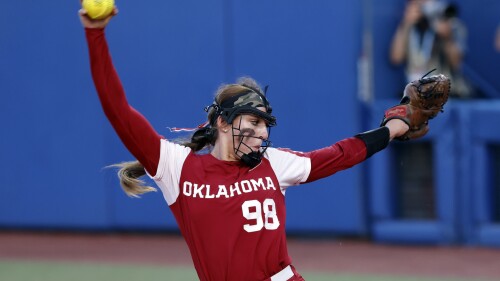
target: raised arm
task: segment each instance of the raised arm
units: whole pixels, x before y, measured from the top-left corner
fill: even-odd
[[[146,169],[151,175],[155,175],[156,173],[160,155],[160,141],[162,137],[157,133],[146,119],[141,114],[128,104],[124,90],[113,64],[106,40],[104,30],[112,16],[117,14],[116,8],[111,16],[103,20],[90,20],[86,15],[84,10],[80,10],[79,14],[82,24],[85,28],[86,37],[88,45],[90,61],[90,65],[93,79],[103,110],[108,119],[123,143],[129,151]]]
[[[401,64],[406,60],[407,52],[407,47],[409,34],[412,27],[418,20],[422,16],[419,4],[415,1],[411,1],[407,4],[404,15],[393,36],[390,49],[389,57],[392,64],[397,65]]]

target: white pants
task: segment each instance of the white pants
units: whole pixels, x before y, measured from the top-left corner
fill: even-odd
[[[286,281],[292,277],[294,276],[294,274],[292,270],[290,265],[289,265],[283,269],[282,270],[271,277],[271,281]]]

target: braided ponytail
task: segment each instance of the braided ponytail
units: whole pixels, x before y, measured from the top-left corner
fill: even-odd
[[[112,167],[119,168],[117,174],[120,181],[120,185],[125,193],[130,197],[138,198],[143,194],[149,192],[156,191],[156,188],[150,186],[146,186],[144,181],[139,179],[139,178],[147,174],[144,167],[139,161],[131,161],[129,162],[124,162],[107,166]]]
[[[216,138],[217,140],[217,128],[212,127],[210,126],[211,127],[206,127],[198,129],[192,136],[190,142],[187,142],[183,143],[183,145],[190,148],[194,151],[199,151],[208,146],[213,146],[215,143]]]

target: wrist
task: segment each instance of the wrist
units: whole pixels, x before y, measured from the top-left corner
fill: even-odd
[[[409,126],[407,123],[400,119],[395,118],[388,121],[385,125],[389,130],[390,140],[391,140],[398,137],[403,135],[409,130]]]
[[[374,154],[386,148],[389,143],[390,139],[390,133],[388,127],[383,126],[376,129],[362,133],[356,135],[355,137],[362,140],[365,144],[367,151],[365,159],[370,157]]]

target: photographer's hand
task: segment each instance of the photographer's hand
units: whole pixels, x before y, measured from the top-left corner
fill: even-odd
[[[409,27],[413,25],[418,22],[419,19],[423,16],[421,8],[421,2],[419,1],[409,1],[407,4],[402,24],[405,26]]]
[[[407,54],[406,48],[409,35],[411,29],[419,20],[423,15],[421,9],[421,2],[416,0],[408,1],[405,11],[404,15],[394,35],[392,40],[391,45],[389,56],[391,63],[395,65],[399,65],[405,61]]]

